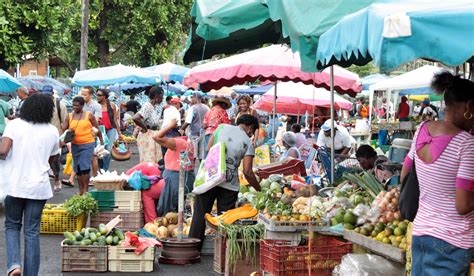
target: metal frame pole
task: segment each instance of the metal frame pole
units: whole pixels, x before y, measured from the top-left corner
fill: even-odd
[[[332,187],[334,184],[334,180],[335,160],[335,131],[334,126],[335,128],[334,117],[334,69],[332,65],[330,68],[330,83],[331,101],[330,108],[331,128],[331,172],[330,181]]]
[[[180,156],[180,167],[179,180],[178,201],[178,241],[182,241],[183,239],[183,233],[184,211],[184,200],[185,192],[184,194],[185,178],[185,168],[184,170],[187,160],[186,155],[188,154],[184,153],[181,153]]]
[[[274,87],[274,100],[273,113],[273,117],[272,134],[272,138],[275,139],[276,135],[276,129],[275,129],[277,124],[276,123],[276,115],[277,95],[277,85],[278,81],[276,81]]]

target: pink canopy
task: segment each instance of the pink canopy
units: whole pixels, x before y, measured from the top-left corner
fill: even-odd
[[[268,80],[273,81],[290,81],[301,82],[319,87],[330,88],[330,74],[328,69],[318,73],[305,72],[301,71],[301,63],[299,53],[293,53],[290,48],[284,45],[274,45],[270,46],[236,55],[225,58],[194,67],[187,74],[183,83],[188,86],[198,83],[203,91],[208,91],[212,89],[218,89],[224,86],[230,86],[256,80],[264,81]],[[362,90],[358,75],[335,65],[334,68],[334,82],[335,90],[341,93],[346,93],[353,96]]]
[[[330,92],[323,88],[316,88],[311,85],[306,85],[301,83],[287,82],[277,83],[277,91],[276,112],[282,114],[303,115],[307,110],[308,114],[313,114],[314,107],[330,107]],[[267,112],[272,112],[273,108],[275,92],[275,87],[271,87],[252,107]],[[351,102],[336,94],[334,96],[335,109],[340,109],[349,110],[353,107]]]

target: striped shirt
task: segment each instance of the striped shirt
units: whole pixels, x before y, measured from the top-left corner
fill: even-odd
[[[460,215],[455,208],[456,190],[456,178],[474,181],[474,136],[464,131],[455,135],[437,159],[432,163],[426,163],[420,159],[416,151],[416,142],[412,143],[411,149],[407,157],[411,159],[415,158],[415,163],[420,189],[419,208],[414,223],[413,235],[419,236],[426,235],[441,239],[457,247],[467,249],[474,248],[474,212],[464,215]],[[413,139],[416,141],[420,128]]]

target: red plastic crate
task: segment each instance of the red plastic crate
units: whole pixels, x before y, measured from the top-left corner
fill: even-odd
[[[261,270],[270,273],[274,276],[289,275],[295,276],[304,275],[308,275],[310,269],[312,275],[332,275],[333,268],[339,265],[343,256],[348,253],[352,252],[352,243],[341,242],[333,237],[321,236],[311,240],[311,246],[306,245],[302,246],[292,246],[290,241],[272,240],[261,240],[260,245],[260,266]]]
[[[266,179],[272,174],[276,174],[291,175],[295,174],[297,175],[306,176],[306,170],[305,165],[303,160],[295,159],[291,158],[287,158],[287,159],[269,164],[257,167],[256,175],[262,179]]]

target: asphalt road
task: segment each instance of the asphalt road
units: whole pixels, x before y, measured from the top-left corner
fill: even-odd
[[[41,234],[41,263],[39,275],[66,275],[70,276],[75,275],[132,275],[136,273],[114,273],[110,272],[104,273],[61,273],[61,254],[60,243],[63,239],[63,235],[51,235]],[[174,275],[178,276],[187,275],[218,275],[213,272],[213,256],[202,256],[200,263],[192,265],[180,266],[158,264],[158,251],[155,262],[154,274],[157,273],[160,275]],[[7,268],[6,263],[5,235],[4,222],[4,213],[2,208],[0,208],[0,219],[1,223],[0,230],[0,242],[5,245],[0,246],[0,275],[3,275]],[[115,170],[120,173],[127,170],[138,163],[139,159],[136,147],[132,147],[133,153],[131,160],[119,162],[112,159],[111,170]],[[61,203],[79,191],[77,187],[72,188],[63,186],[62,190],[54,195],[48,202],[51,203]]]

